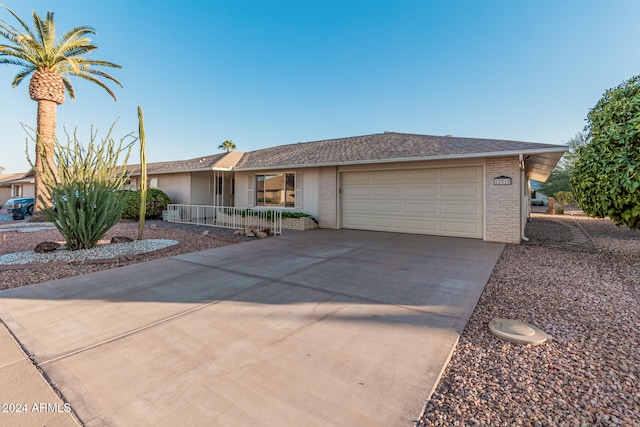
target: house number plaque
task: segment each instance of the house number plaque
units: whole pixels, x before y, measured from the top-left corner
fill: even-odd
[[[512,181],[511,177],[504,176],[494,177],[494,185],[511,185]]]

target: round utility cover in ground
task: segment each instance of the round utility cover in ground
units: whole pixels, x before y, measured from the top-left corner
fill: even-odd
[[[523,323],[519,321],[510,319],[496,318],[489,323],[489,328],[493,334],[503,339],[514,343],[523,344],[539,345],[546,342],[551,338],[544,331],[534,326]]]

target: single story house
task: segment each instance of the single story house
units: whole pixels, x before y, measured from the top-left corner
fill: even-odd
[[[33,197],[35,193],[35,179],[33,171],[26,172],[28,173],[4,174],[0,174],[0,208],[4,206],[7,201],[12,198],[23,197]]]
[[[548,206],[548,195],[540,191],[541,186],[540,182],[535,180],[531,180],[530,184],[531,192],[531,202],[532,206]]]
[[[244,153],[238,152],[223,153],[188,160],[148,164],[147,170],[150,187],[164,190],[176,204],[272,208],[308,213],[314,217],[322,228],[372,230],[476,238],[494,242],[519,243],[524,236],[524,229],[530,210],[530,179],[544,182],[567,149],[567,146],[515,141],[421,135],[391,132],[278,146]],[[131,165],[131,189],[139,188],[140,165]]]

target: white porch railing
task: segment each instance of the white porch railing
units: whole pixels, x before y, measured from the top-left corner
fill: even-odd
[[[258,229],[269,229],[272,235],[279,235],[282,231],[282,211],[275,209],[259,209],[232,207],[199,205],[169,204],[167,208],[167,221],[169,222],[202,225],[226,228],[243,229],[245,226],[254,227]]]

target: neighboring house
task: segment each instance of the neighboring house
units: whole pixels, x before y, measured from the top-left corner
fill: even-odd
[[[548,196],[540,191],[541,186],[540,182],[533,180],[530,181],[531,199],[531,206],[548,206]]]
[[[4,207],[7,200],[18,197],[33,197],[35,193],[35,181],[33,171],[26,172],[28,173],[6,174],[0,174],[0,207]]]
[[[277,208],[308,213],[318,220],[320,227],[334,229],[342,228],[477,238],[495,242],[519,243],[523,236],[530,205],[529,179],[545,181],[558,161],[567,150],[566,146],[513,141],[421,135],[387,132],[378,134],[277,146],[245,153],[234,152],[181,161],[148,164],[149,187],[156,186],[167,193],[174,203],[224,206]],[[131,173],[131,188],[139,188],[139,165],[129,166]]]

